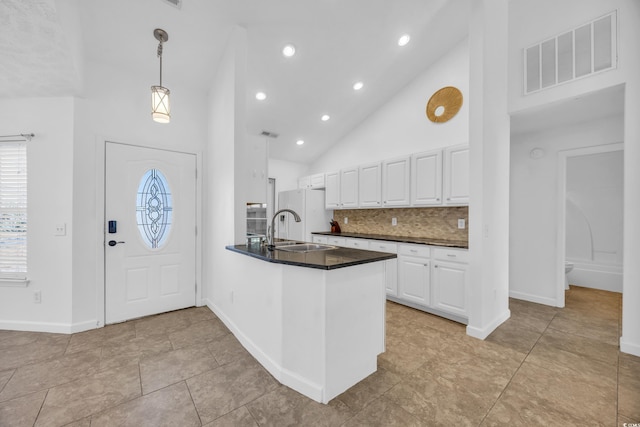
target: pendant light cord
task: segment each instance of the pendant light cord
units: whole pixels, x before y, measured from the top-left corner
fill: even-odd
[[[159,57],[160,63],[160,85],[162,88],[162,61],[163,45],[163,41],[161,37],[157,50],[157,56]]]

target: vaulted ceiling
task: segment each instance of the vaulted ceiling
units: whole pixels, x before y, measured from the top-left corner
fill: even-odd
[[[247,30],[247,133],[257,135],[265,130],[279,134],[278,138],[270,141],[270,156],[305,163],[311,162],[467,35],[469,0],[269,0],[182,0],[179,9],[165,0],[29,0],[1,0],[0,8],[0,98],[83,95],[84,65],[88,60],[149,77],[150,84],[157,84],[156,40],[152,36],[154,28],[164,28],[170,36],[164,50],[164,84],[174,92],[184,88],[209,89],[232,28],[237,24]],[[282,49],[288,42],[295,46],[296,54],[290,58],[282,56]],[[405,47],[398,46],[398,38],[405,33],[412,37]],[[257,101],[254,94],[262,90],[268,97],[263,101]],[[355,92],[352,87],[357,80],[364,83],[363,89]],[[294,144],[299,138],[306,142],[301,147]],[[320,119],[323,113],[331,116],[327,122]]]

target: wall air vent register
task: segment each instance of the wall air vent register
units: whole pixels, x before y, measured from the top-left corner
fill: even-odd
[[[616,68],[617,64],[617,11],[609,14],[582,25],[576,28],[524,49],[524,94],[532,93],[604,71]]]

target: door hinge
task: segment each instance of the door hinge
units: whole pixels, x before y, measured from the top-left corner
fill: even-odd
[[[198,177],[198,171],[196,167],[195,172],[195,176],[197,180]]]
[[[197,281],[195,284],[195,290],[197,294],[197,288],[198,290],[197,285]]]

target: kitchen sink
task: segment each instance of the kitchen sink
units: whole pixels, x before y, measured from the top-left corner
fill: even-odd
[[[275,242],[274,246],[277,247],[284,246],[288,246],[300,244],[300,242],[296,241],[277,241],[279,242]]]
[[[336,246],[308,243],[302,244],[296,244],[280,246],[276,246],[275,249],[278,250],[292,252],[308,252],[329,250],[336,249]]]

